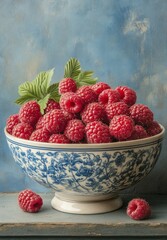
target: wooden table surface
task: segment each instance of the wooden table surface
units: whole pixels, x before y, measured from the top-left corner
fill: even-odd
[[[52,209],[50,202],[54,194],[50,193],[44,194],[40,194],[44,200],[44,204],[40,212],[36,213],[27,213],[22,211],[19,207],[17,201],[18,193],[0,193],[0,239],[21,239],[25,238],[34,239],[97,239],[140,239],[167,239],[167,195],[161,195],[141,196],[144,198],[150,203],[152,210],[152,215],[148,220],[137,221],[130,219],[126,214],[126,208],[128,201],[135,197],[133,196],[122,195],[124,206],[120,209],[110,213],[91,215],[77,215],[60,212]]]

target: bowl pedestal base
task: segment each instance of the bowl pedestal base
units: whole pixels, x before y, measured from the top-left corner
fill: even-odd
[[[57,210],[63,212],[77,214],[96,214],[110,212],[116,210],[121,207],[123,203],[121,198],[117,195],[111,196],[110,198],[104,199],[89,199],[89,198],[85,200],[84,198],[80,197],[80,199],[73,198],[73,200],[71,196],[71,199],[63,197],[59,194],[56,193],[54,197],[51,202],[52,207]]]

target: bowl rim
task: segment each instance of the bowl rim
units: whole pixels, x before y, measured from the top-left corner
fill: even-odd
[[[13,136],[7,132],[6,127],[4,128],[4,132],[7,140],[10,141],[12,141],[14,143],[19,143],[19,144],[37,147],[52,148],[57,148],[62,149],[66,148],[70,149],[77,148],[83,149],[92,148],[106,148],[123,147],[142,145],[147,144],[158,141],[162,141],[165,133],[165,128],[160,124],[162,130],[159,134],[149,137],[141,139],[126,141],[115,142],[107,143],[92,144],[84,143],[61,144],[57,143],[52,143],[40,142],[28,140],[23,139],[19,138]]]

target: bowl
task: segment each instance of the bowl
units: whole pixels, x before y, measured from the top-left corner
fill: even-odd
[[[5,131],[5,133],[8,145],[15,160],[26,174],[35,181],[45,186],[55,190],[55,195],[51,201],[51,205],[55,209],[63,212],[79,214],[93,214],[114,211],[122,206],[122,200],[119,194],[121,190],[126,189],[137,183],[147,175],[148,175],[155,165],[161,152],[162,143],[165,130],[161,124],[162,132],[154,136],[138,140],[117,142],[100,144],[58,144],[37,142],[14,137]]]

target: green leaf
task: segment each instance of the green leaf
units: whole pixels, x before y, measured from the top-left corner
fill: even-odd
[[[50,94],[47,94],[46,96],[38,101],[38,103],[40,106],[40,111],[43,115],[44,113],[44,109],[46,108],[48,100],[49,100],[50,96]]]
[[[75,79],[77,78],[81,71],[81,69],[80,62],[75,58],[70,58],[68,62],[66,63],[64,71],[64,77],[67,78],[67,77]]]
[[[91,71],[84,71],[79,74],[77,79],[76,80],[77,86],[79,87],[85,85],[92,85],[96,83],[97,82],[97,78],[93,78],[93,72]]]
[[[52,70],[47,70],[49,71],[39,73],[36,78],[32,81],[32,85],[34,86],[35,91],[37,94],[37,95],[41,97],[41,96],[45,96],[47,94],[47,90],[50,84],[52,77],[54,73],[54,69],[50,69]]]
[[[26,96],[22,96],[17,99],[15,101],[16,104],[21,105],[31,100],[36,100],[36,98],[32,96],[33,97],[29,96],[29,97]]]
[[[26,102],[31,100],[35,100],[40,101],[42,98],[43,100],[48,93],[48,89],[50,84],[50,82],[54,73],[54,69],[50,69],[52,70],[47,70],[49,71],[39,73],[35,79],[31,82],[26,81],[26,82],[20,85],[18,89],[18,92],[20,96],[15,102],[18,104],[22,104]],[[47,99],[47,96],[46,98]]]
[[[56,101],[57,102],[59,102],[60,96],[58,89],[59,83],[55,83],[51,85],[50,85],[48,89],[48,93],[50,94],[50,98]]]

